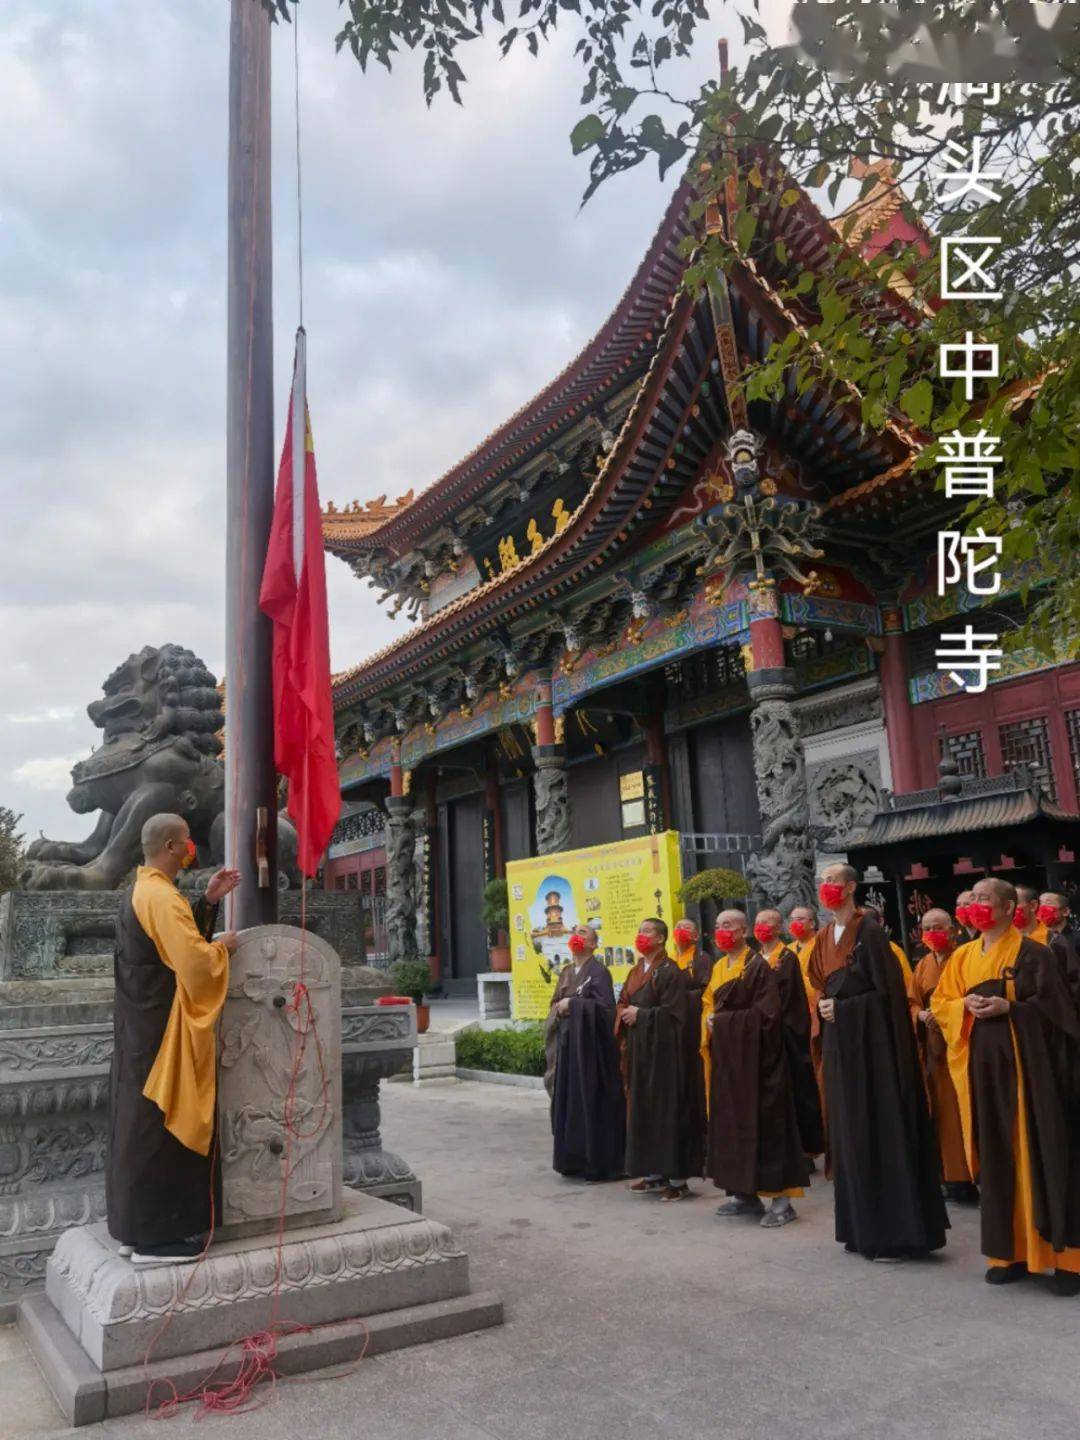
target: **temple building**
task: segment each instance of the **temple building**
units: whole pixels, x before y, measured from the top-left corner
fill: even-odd
[[[984,694],[965,693],[936,666],[937,636],[986,602],[961,588],[939,600],[934,569],[936,533],[955,510],[915,461],[930,438],[898,414],[878,433],[862,426],[860,396],[848,386],[789,382],[780,400],[744,402],[734,382],[745,364],[818,317],[784,294],[802,271],[827,265],[839,231],[802,190],[790,205],[791,180],[774,167],[763,176],[775,197],[749,258],[699,296],[681,285],[698,224],[723,232],[716,213],[696,223],[692,185],[679,187],[640,266],[606,324],[564,371],[445,475],[399,499],[325,512],[325,546],[417,622],[411,631],[335,679],[343,792],[349,805],[325,868],[327,886],[359,891],[390,958],[425,956],[447,989],[463,988],[488,967],[488,938],[479,917],[482,888],[509,860],[675,829],[682,835],[684,873],[709,864],[744,870],[758,900],[785,908],[813,897],[815,864],[846,853],[897,796],[934,790],[943,757],[975,789],[1019,767],[1056,814],[1076,817],[1080,779],[1080,664],[1013,651]],[[880,884],[892,917],[954,894],[962,867],[1010,860],[957,836],[946,857]],[[920,239],[884,174],[847,240],[870,255]],[[995,631],[1020,610],[1020,588],[1041,578],[1037,561],[1005,578],[992,606]],[[880,298],[901,324],[918,325],[900,280]],[[1061,846],[1061,883],[1071,880],[1073,855]]]

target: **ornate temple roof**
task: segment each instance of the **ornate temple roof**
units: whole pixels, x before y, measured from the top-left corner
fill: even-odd
[[[453,513],[465,500],[483,491],[500,472],[513,466],[548,435],[565,428],[575,417],[584,416],[602,389],[609,388],[612,376],[646,362],[686,265],[678,250],[689,231],[688,211],[693,192],[685,181],[676,191],[649,248],[631,282],[600,331],[543,390],[476,446],[465,458],[414,496],[413,492],[378,524],[369,524],[363,507],[323,516],[327,549],[344,557],[357,545],[375,543],[395,551],[407,549],[418,533]]]
[[[679,285],[696,240],[715,230],[692,219],[695,188],[687,180],[677,189],[646,256],[622,298],[599,333],[555,379],[452,469],[416,495],[324,514],[326,547],[364,572],[381,556],[411,564],[421,543],[554,445],[621,393],[617,434],[609,437],[569,522],[521,558],[451,599],[413,629],[335,679],[337,708],[365,702],[394,686],[424,684],[434,666],[471,642],[504,633],[515,621],[558,612],[570,595],[621,551],[630,553],[703,474],[719,436],[733,429],[719,372],[716,323],[707,297],[691,295]],[[758,152],[766,205],[755,259],[740,258],[727,282],[734,340],[742,355],[759,358],[794,326],[802,331],[816,320],[803,301],[780,298],[804,268],[821,268],[838,242],[834,227],[774,157]],[[898,416],[877,434],[862,426],[860,396],[850,384],[816,382],[800,395],[793,375],[785,395],[772,402],[753,402],[756,419],[784,447],[792,450],[827,504],[847,490],[907,471],[926,438]],[[880,302],[902,325],[921,323],[902,296],[887,292]]]

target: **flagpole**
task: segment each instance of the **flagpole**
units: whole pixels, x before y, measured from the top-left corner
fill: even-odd
[[[240,929],[277,920],[277,811],[273,743],[271,624],[259,609],[259,593],[273,514],[274,484],[271,196],[271,17],[259,0],[231,0],[229,121],[226,556],[226,734],[225,768],[226,864],[241,871],[241,884],[230,900],[229,927]],[[260,887],[260,867],[269,881]]]

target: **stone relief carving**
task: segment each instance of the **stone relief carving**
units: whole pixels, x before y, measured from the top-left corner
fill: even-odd
[[[828,695],[801,702],[796,706],[801,732],[804,739],[836,730],[881,719],[883,711],[879,685],[876,678],[872,684],[837,696]]]
[[[804,753],[795,713],[787,699],[763,699],[750,711],[754,764],[762,823],[762,845],[748,865],[756,902],[773,906],[786,913],[796,905],[815,905],[814,846],[809,832],[810,820]]]
[[[195,1271],[182,1267],[135,1268],[118,1257],[93,1231],[77,1229],[64,1232],[56,1246],[52,1263],[57,1277],[81,1300],[85,1313],[104,1326],[163,1317],[182,1302],[185,1310],[208,1310],[274,1294],[277,1278],[272,1249],[238,1250]],[[462,1254],[447,1226],[420,1219],[368,1231],[337,1232],[290,1245],[290,1260],[280,1279],[283,1293],[336,1284],[340,1281],[443,1263]]]
[[[880,758],[876,752],[868,752],[851,759],[820,763],[812,772],[810,778],[812,831],[817,849],[829,852],[844,851],[855,835],[862,831],[880,807]]]
[[[418,957],[416,926],[417,903],[415,855],[416,849],[416,831],[414,810],[406,799],[398,803],[390,802],[385,830],[387,846],[387,888],[385,918],[390,963],[417,961]]]
[[[322,940],[285,926],[264,926],[242,936],[231,966],[229,991],[220,1031],[221,1082],[219,1092],[224,1224],[271,1219],[279,1214],[284,1192],[287,1217],[331,1210],[337,1205],[336,1178],[340,1173],[338,1094],[340,1068],[338,959]]]
[[[106,1143],[104,1125],[85,1120],[80,1123],[49,1128],[0,1127],[0,1195],[10,1195],[26,1187],[68,1179],[73,1180],[101,1171],[104,1165]]]
[[[0,1038],[0,1071],[20,1072],[37,1069],[94,1066],[107,1066],[111,1058],[113,1041],[111,1034],[107,1036],[75,1036],[53,1035],[39,1037],[21,1036]]]
[[[411,1020],[408,1011],[402,1009],[396,1014],[392,1006],[388,1012],[372,1014],[355,1014],[344,1013],[342,1019],[342,1044],[344,1048],[352,1044],[378,1041],[405,1040],[410,1036]]]
[[[537,760],[534,782],[536,805],[537,854],[555,853],[571,848],[571,815],[567,772],[561,758],[551,759],[543,756]]]

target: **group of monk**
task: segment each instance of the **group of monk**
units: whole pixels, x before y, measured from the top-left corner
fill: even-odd
[[[695,921],[646,919],[639,926],[636,961],[617,998],[609,969],[596,957],[598,935],[584,923],[568,939],[572,960],[560,974],[546,1027],[547,1065],[556,1171],[596,1182],[629,1177],[631,1192],[673,1203],[693,1198],[690,1179],[703,1176],[727,1194],[715,1213],[726,1220],[752,1219],[768,1230],[787,1226],[819,1160],[833,1181],[836,1241],[874,1261],[900,1261],[941,1250],[949,1227],[945,1201],[979,1205],[986,1280],[996,1286],[1051,1271],[1054,1294],[1080,1294],[1080,954],[1069,932],[1069,900],[988,876],[958,896],[952,912],[935,907],[922,914],[914,962],[887,935],[880,912],[856,902],[857,872],[845,863],[824,870],[817,892],[826,922],[810,907],[759,910],[752,926],[742,909],[725,909],[715,922],[715,960],[704,950]]]

